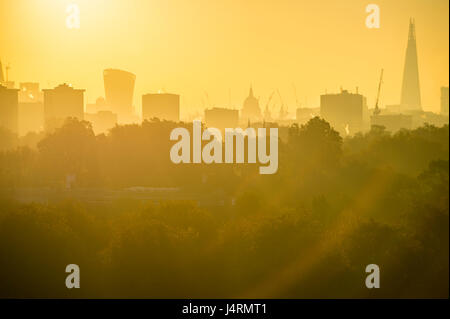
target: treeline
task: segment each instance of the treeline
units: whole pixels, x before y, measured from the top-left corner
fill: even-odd
[[[170,160],[170,148],[175,143],[169,140],[170,133],[174,128],[182,126],[192,131],[192,126],[187,124],[155,120],[150,122],[146,121],[141,125],[133,125],[117,126],[110,130],[108,135],[95,135],[89,122],[69,118],[62,127],[47,135],[40,135],[40,140],[35,133],[21,139],[15,147],[7,149],[0,153],[1,170],[0,175],[0,187],[5,188],[36,187],[65,187],[66,176],[75,176],[74,187],[100,187],[119,188],[135,186],[169,187],[182,186],[196,187],[205,179],[205,175],[212,169],[206,165],[175,165]],[[230,167],[223,167],[219,165],[213,168],[215,177],[218,174],[230,177]],[[5,142],[4,145],[12,145]]]
[[[19,204],[5,194],[0,205],[0,297],[49,297],[196,298],[235,297],[263,298],[420,297],[449,297],[449,223],[449,134],[448,127],[425,126],[415,130],[391,134],[376,126],[369,133],[343,139],[323,120],[315,118],[305,125],[290,127],[288,143],[279,143],[279,173],[272,175],[259,175],[256,165],[176,165],[169,162],[170,130],[179,124],[156,121],[113,128],[109,135],[94,136],[89,123],[70,120],[59,130],[39,140],[35,149],[21,147],[2,152],[0,156],[0,184],[3,189],[44,186],[59,187],[67,174],[76,174],[78,187],[177,186],[196,189],[207,194],[219,192],[233,199],[230,205],[206,207],[187,201],[169,201],[153,203],[119,199],[109,205],[57,200],[46,204]],[[76,263],[81,267],[81,289],[68,290],[65,286],[65,265]],[[369,290],[365,286],[365,266],[373,263],[380,266],[382,288]]]

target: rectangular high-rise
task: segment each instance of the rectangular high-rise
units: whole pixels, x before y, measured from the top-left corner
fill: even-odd
[[[20,83],[18,117],[19,121],[19,135],[23,136],[30,132],[41,132],[44,128],[44,116],[43,93],[40,89],[39,83],[25,82],[27,83]]]
[[[84,90],[80,89],[75,89],[67,84],[63,84],[53,89],[44,89],[44,112],[45,130],[52,130],[61,126],[66,118],[73,117],[83,121],[84,117]]]
[[[340,94],[329,94],[321,95],[320,110],[321,117],[328,121],[332,127],[343,135],[352,135],[358,132],[364,131],[369,122],[366,98],[362,95],[357,93],[350,93],[344,89]]]
[[[0,127],[8,130],[14,133],[18,133],[18,89],[9,89],[4,86],[0,85]]]
[[[104,83],[106,102],[112,112],[117,114],[119,123],[129,123],[132,119],[134,114],[133,103],[133,98],[136,76],[132,73],[126,71],[115,69],[106,69],[103,74],[104,78]]]
[[[205,110],[205,122],[207,127],[212,128],[217,128],[221,129],[230,128],[234,128],[238,127],[239,123],[239,111],[237,110],[222,108],[218,108],[214,108]]]
[[[143,120],[148,119],[157,118],[161,120],[165,120],[169,121],[178,122],[180,117],[180,96],[175,94],[164,93],[158,94],[149,94],[143,95],[142,100],[142,116]]]
[[[28,103],[39,102],[43,102],[43,93],[40,89],[40,87],[39,83],[29,82],[19,83],[20,90],[19,93],[19,103]]]

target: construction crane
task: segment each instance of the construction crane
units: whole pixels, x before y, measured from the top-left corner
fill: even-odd
[[[275,93],[275,91],[273,91],[270,95],[266,104],[264,112],[264,118],[268,120],[270,120],[271,116],[269,108],[269,105],[271,101],[273,96]]]
[[[379,100],[381,88],[381,86],[383,82],[383,77],[384,69],[382,69],[381,72],[378,88],[376,100],[375,109],[373,114],[375,115],[379,115],[381,111],[380,112],[379,105]]]
[[[279,116],[280,119],[285,119],[285,117],[286,117],[288,113],[287,109],[287,107],[285,111],[284,106],[284,102],[278,89],[277,88],[277,92],[281,102],[281,104]]]

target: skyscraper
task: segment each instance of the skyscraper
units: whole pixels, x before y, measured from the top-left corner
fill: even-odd
[[[19,103],[30,102],[42,102],[43,100],[43,93],[40,89],[40,87],[39,83],[28,82],[24,82],[19,84]]]
[[[368,119],[368,111],[366,97],[358,93],[353,94],[343,89],[340,94],[326,94],[320,96],[320,116],[329,122],[332,127],[343,135],[351,135],[365,130]]]
[[[63,84],[53,89],[44,89],[44,110],[45,130],[52,130],[61,126],[66,118],[73,117],[83,121],[84,117],[84,90],[80,89],[75,89],[67,84]]]
[[[401,97],[401,108],[404,110],[421,110],[421,97],[419,80],[418,63],[417,50],[416,43],[415,22],[411,18],[409,28],[408,43],[406,53],[404,68],[402,88]]]
[[[29,132],[41,132],[44,128],[44,114],[43,93],[40,89],[39,83],[25,82],[27,83],[20,83],[19,100],[18,117],[19,115],[19,135],[25,135]]]
[[[129,72],[116,69],[106,69],[104,72],[104,82],[106,103],[111,109],[111,111],[117,114],[119,122],[128,122],[133,116],[133,95],[136,76]]]
[[[18,133],[18,89],[9,89],[4,86],[0,85],[0,127],[8,130],[14,133]]]

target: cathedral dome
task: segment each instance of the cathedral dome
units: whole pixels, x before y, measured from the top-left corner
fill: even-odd
[[[242,110],[242,114],[241,114],[243,122],[244,121],[257,121],[261,120],[261,111],[259,107],[259,100],[254,96],[252,87],[251,87],[249,92],[249,96],[245,99]]]

